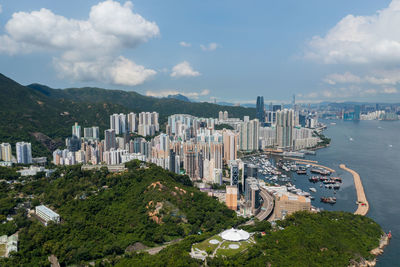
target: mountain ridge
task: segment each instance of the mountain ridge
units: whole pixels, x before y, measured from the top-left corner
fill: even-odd
[[[242,117],[246,115],[254,117],[255,110],[241,107],[226,107],[208,103],[187,102],[172,98],[158,98],[145,96],[133,91],[114,90],[91,87],[59,89],[54,89],[45,85],[35,84],[24,86],[0,73],[0,116],[4,117],[0,127],[0,143],[7,142],[13,144],[13,150],[16,142],[22,141],[31,142],[33,156],[51,156],[52,149],[64,146],[64,138],[71,135],[71,126],[77,121],[82,127],[99,126],[101,135],[109,126],[109,116],[114,113],[123,113],[149,111],[156,111],[160,113],[160,124],[164,124],[170,114],[185,113],[201,117],[217,117],[220,110],[227,110],[232,117]]]

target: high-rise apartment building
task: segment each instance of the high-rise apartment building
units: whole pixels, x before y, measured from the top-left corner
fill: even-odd
[[[12,152],[11,145],[8,143],[2,143],[0,146],[1,153],[1,157],[0,159],[3,161],[10,162],[12,159]]]
[[[223,158],[226,162],[230,162],[231,160],[235,160],[237,159],[238,139],[238,134],[232,131],[228,130],[224,130],[223,133],[223,145],[224,153]]]
[[[17,163],[26,164],[31,164],[32,162],[32,156],[31,147],[31,143],[22,142],[18,142],[17,144],[16,142],[16,149]]]
[[[110,149],[115,149],[116,147],[116,141],[115,130],[111,129],[109,129],[105,131],[105,138],[104,147],[104,151],[110,151]]]
[[[128,114],[128,131],[132,133],[137,132],[138,124],[138,119],[136,114],[132,112]]]
[[[219,111],[219,113],[218,117],[219,121],[223,121],[224,120],[224,116],[223,111]]]
[[[99,127],[94,126],[92,127],[84,128],[84,139],[87,140],[98,140],[100,138],[99,133]]]
[[[139,113],[138,134],[144,136],[149,136],[155,135],[155,133],[159,131],[159,121],[158,123],[159,114],[156,112],[151,112],[153,113],[147,112],[142,112],[140,113]]]
[[[288,150],[292,149],[293,145],[293,129],[295,125],[294,115],[294,111],[291,109],[285,109],[281,111],[277,111],[276,132],[277,144],[278,148],[286,150]]]
[[[186,152],[185,150],[184,166],[186,173],[191,179],[195,179],[196,177],[196,158],[195,151],[191,150],[187,150]]]
[[[110,129],[111,129],[115,130],[115,134],[118,135],[126,133],[126,128],[127,130],[126,123],[126,115],[121,113],[122,114],[116,114],[110,115]]]
[[[223,116],[224,120],[228,120],[229,116],[228,111],[224,111],[224,115]]]
[[[81,125],[80,127],[76,121],[75,123],[72,127],[72,136],[77,138],[80,139],[81,137]]]
[[[258,150],[259,138],[259,127],[260,127],[258,119],[257,119],[252,120],[247,122],[243,122],[240,126],[240,133],[239,138],[240,150],[247,151],[251,151]]]

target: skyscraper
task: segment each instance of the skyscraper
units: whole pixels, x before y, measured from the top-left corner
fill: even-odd
[[[12,152],[11,145],[8,143],[3,143],[0,145],[1,153],[1,157],[0,159],[4,161],[10,162],[12,158]]]
[[[257,97],[256,112],[256,117],[262,125],[265,123],[265,111],[264,100],[263,96],[259,96]]]
[[[232,131],[228,130],[224,130],[223,133],[223,140],[224,148],[223,146],[224,153],[223,157],[226,163],[232,160],[236,160],[237,158],[238,137],[238,135]]]
[[[185,160],[184,162],[186,173],[191,179],[195,179],[196,177],[196,159],[195,152],[192,150],[188,150],[186,151],[185,152]]]
[[[115,130],[115,134],[118,135],[125,133],[126,133],[126,115],[121,113],[122,114],[116,114],[110,115],[110,129],[111,129]]]
[[[243,122],[240,126],[240,131],[239,140],[240,150],[247,151],[249,151],[258,150],[259,138],[259,127],[260,127],[258,119],[255,119],[247,122]]]
[[[111,129],[109,129],[105,131],[105,145],[104,150],[106,151],[110,151],[110,149],[115,149],[116,147],[116,143],[115,130]]]
[[[237,187],[238,186],[226,186],[226,204],[229,209],[233,210],[237,210],[238,189]]]
[[[224,120],[228,120],[229,114],[228,116],[228,111],[224,111],[224,112],[223,116]]]
[[[80,127],[76,121],[73,127],[72,125],[72,136],[74,136],[79,139],[81,138],[81,125]]]
[[[233,186],[237,186],[238,188],[239,180],[239,168],[237,163],[236,162],[231,164],[231,170],[230,185]]]
[[[94,140],[99,139],[99,127],[94,126],[92,127],[84,128],[84,139],[87,140]]]
[[[294,112],[292,109],[288,110],[289,109],[285,109],[281,111],[277,111],[276,134],[278,148],[288,150],[292,149],[293,145],[293,130],[295,121],[294,120]]]
[[[128,131],[132,133],[137,132],[138,123],[138,119],[136,114],[132,112],[128,114]]]
[[[31,143],[19,142],[17,144],[16,142],[16,147],[17,163],[26,164],[31,164],[32,162]]]
[[[360,120],[360,112],[361,114],[360,110],[360,106],[359,105],[355,105],[354,108],[354,120]]]
[[[224,120],[224,116],[223,111],[219,111],[219,113],[218,117],[219,121],[220,121]]]

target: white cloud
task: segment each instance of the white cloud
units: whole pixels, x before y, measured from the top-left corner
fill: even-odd
[[[398,93],[398,90],[397,89],[392,87],[393,88],[385,88],[383,91],[383,93],[388,94],[394,94]]]
[[[346,87],[335,88],[335,87],[316,92],[313,92],[303,96],[300,98],[309,100],[309,99],[330,100],[345,100],[351,98],[369,97],[374,96],[384,95],[391,94],[397,94],[398,90],[393,87],[388,87],[366,88],[356,85],[344,86]]]
[[[173,77],[179,78],[180,77],[194,77],[199,76],[202,74],[199,72],[194,70],[191,66],[189,62],[185,61],[182,62],[173,67],[172,72],[170,76]]]
[[[309,51],[306,52],[306,57],[312,58],[329,64],[334,63],[359,63],[363,64],[386,63],[394,63],[399,62],[400,58],[400,0],[393,0],[389,6],[370,16],[361,16],[347,15],[324,36],[314,36],[309,43]]]
[[[2,5],[0,3],[0,15],[2,12]]]
[[[147,96],[160,97],[166,97],[169,95],[173,95],[180,94],[192,99],[197,99],[202,96],[206,96],[210,94],[210,90],[206,89],[205,89],[200,92],[184,92],[176,90],[172,90],[154,91],[147,91],[146,94]]]
[[[102,82],[120,85],[135,86],[143,83],[154,76],[157,72],[151,69],[147,69],[126,58],[121,56],[116,59],[108,58],[100,58],[96,60],[84,61],[71,61],[56,59],[54,61],[54,65],[59,72],[61,77],[66,78],[70,78],[74,80],[85,81],[91,81],[96,80]]]
[[[200,46],[203,51],[214,51],[220,46],[216,43],[212,42],[212,43],[207,44],[209,45],[205,45],[201,44]]]
[[[364,76],[360,76],[347,72],[340,74],[337,73],[328,75],[325,77],[323,81],[331,85],[342,84],[357,84],[364,83],[376,85],[395,85],[400,83],[400,69],[395,69],[391,70],[385,70],[373,71],[369,74]]]
[[[5,26],[6,34],[0,36],[0,52],[9,54],[26,53],[37,51],[51,51],[62,54],[54,59],[56,68],[61,71],[60,75],[86,81],[99,80],[106,80],[116,84],[135,85],[142,83],[148,78],[154,75],[156,71],[147,69],[123,57],[118,57],[117,53],[123,49],[131,49],[142,43],[146,42],[150,39],[159,35],[159,29],[155,22],[148,21],[139,14],[133,12],[133,5],[129,0],[123,4],[112,0],[107,0],[91,7],[88,20],[81,20],[71,19],[58,15],[47,9],[43,8],[38,11],[14,13]]]
[[[182,40],[179,44],[180,46],[185,47],[191,47],[191,44],[183,41]]]
[[[338,83],[359,83],[361,82],[361,78],[349,72],[347,72],[343,74],[336,74],[338,73],[328,75],[324,80],[325,82],[329,84],[334,85]]]

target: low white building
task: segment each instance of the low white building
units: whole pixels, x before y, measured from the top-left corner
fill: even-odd
[[[33,176],[37,174],[39,172],[45,172],[46,177],[49,177],[52,172],[54,172],[54,170],[50,170],[46,169],[43,167],[34,166],[30,166],[29,168],[26,167],[21,170],[17,171],[18,172],[22,175],[20,176]]]
[[[54,221],[55,223],[59,223],[60,221],[60,215],[54,212],[54,211],[43,205],[40,205],[35,208],[36,215],[45,222],[46,227],[49,221]]]

